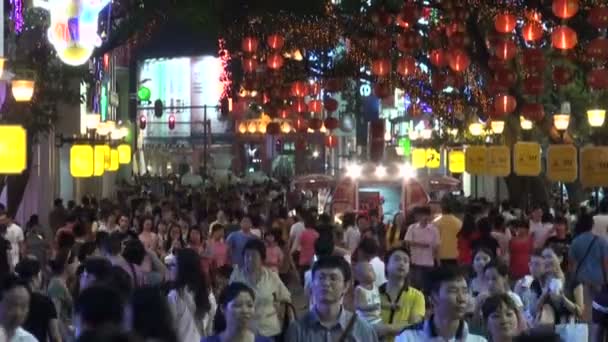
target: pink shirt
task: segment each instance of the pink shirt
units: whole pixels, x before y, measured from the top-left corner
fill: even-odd
[[[421,266],[434,266],[434,251],[440,243],[440,238],[438,230],[433,224],[429,224],[425,227],[422,227],[417,223],[410,226],[405,236],[405,241],[426,244],[426,247],[412,246],[410,247],[411,257],[411,264]]]
[[[319,236],[318,232],[316,230],[307,228],[301,233],[300,238],[300,250],[299,265],[304,266],[308,266],[312,264],[314,253],[314,249],[315,243]]]
[[[220,241],[211,241],[209,244],[209,251],[211,252],[213,261],[215,263],[215,267],[219,268],[225,266],[228,262],[228,247],[226,243],[222,240]]]
[[[141,241],[144,246],[146,250],[155,250],[158,245],[158,238],[156,234],[152,232],[147,233],[143,232],[139,234],[139,240]]]
[[[279,272],[279,269],[282,263],[283,257],[283,253],[280,247],[278,246],[273,246],[271,247],[267,247],[266,252],[266,258],[265,262],[267,267],[273,271],[277,273]]]

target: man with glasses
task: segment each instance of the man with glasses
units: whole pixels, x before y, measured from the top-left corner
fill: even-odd
[[[343,300],[351,279],[351,273],[350,266],[342,256],[324,256],[312,265],[312,286],[313,306],[305,316],[291,324],[287,332],[287,341],[294,342],[300,342],[317,341],[322,342],[345,341],[356,341],[377,342],[378,338],[372,326],[359,317],[344,309]]]

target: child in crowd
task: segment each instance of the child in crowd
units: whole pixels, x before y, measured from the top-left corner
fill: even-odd
[[[268,268],[274,272],[279,273],[279,269],[283,262],[284,255],[280,247],[277,243],[277,239],[280,238],[281,231],[277,230],[272,230],[274,231],[267,232],[264,237],[266,248],[266,256],[265,263]]]
[[[529,226],[527,222],[523,221],[517,221],[512,225],[516,232],[516,235],[511,240],[509,244],[510,254],[510,264],[509,262],[511,277],[515,282],[529,273],[529,265],[530,255],[532,254],[534,243],[534,239],[529,233]]]
[[[370,262],[359,262],[355,267],[355,276],[358,283],[354,292],[354,302],[357,314],[369,323],[374,326],[381,324],[381,300],[379,290],[375,283],[375,274]]]

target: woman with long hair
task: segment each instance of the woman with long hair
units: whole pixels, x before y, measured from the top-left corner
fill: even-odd
[[[177,250],[176,257],[176,266],[172,269],[175,282],[174,289],[170,291],[168,295],[169,305],[173,314],[174,322],[178,335],[180,341],[200,341],[201,337],[208,336],[212,331],[212,320],[215,314],[217,307],[213,293],[211,292],[201,268],[201,264],[200,257],[197,252],[191,249],[186,248]]]
[[[243,341],[264,342],[272,342],[270,338],[257,335],[251,330],[249,322],[253,319],[255,308],[255,293],[251,288],[244,284],[239,282],[235,282],[228,285],[222,292],[219,297],[219,309],[214,319],[215,335],[205,338],[202,342],[239,342]]]
[[[143,244],[146,250],[156,250],[158,243],[158,237],[154,230],[154,225],[152,217],[145,217],[143,220],[142,229],[139,235],[139,239]]]
[[[172,222],[168,231],[164,246],[164,250],[167,255],[171,254],[175,254],[177,250],[185,247],[185,244],[181,234],[181,228],[178,224],[174,222],[173,224]]]
[[[401,247],[407,230],[407,226],[405,224],[405,217],[402,212],[399,212],[394,215],[392,226],[391,224],[386,233],[386,245],[388,250],[395,248]]]

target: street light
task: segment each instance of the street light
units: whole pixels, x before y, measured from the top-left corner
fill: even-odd
[[[361,172],[362,170],[361,166],[355,163],[351,164],[346,167],[346,176],[353,179],[357,179],[361,176]]]
[[[590,126],[593,127],[601,127],[604,123],[606,114],[606,110],[600,109],[589,109],[587,112],[587,118]]]
[[[379,178],[383,178],[385,177],[387,172],[386,167],[382,165],[378,165],[376,168],[375,173],[376,177]]]
[[[490,124],[493,133],[499,135],[497,134],[502,134],[504,131],[505,126],[505,122],[501,120],[496,121],[492,120]]]
[[[554,125],[557,130],[561,132],[562,132],[568,129],[570,118],[570,114],[554,114],[553,119]]]
[[[484,128],[482,124],[477,122],[476,122],[469,124],[469,132],[474,136],[480,136],[483,134]]]
[[[533,127],[533,122],[522,116],[520,116],[520,127],[524,130],[531,130]]]

